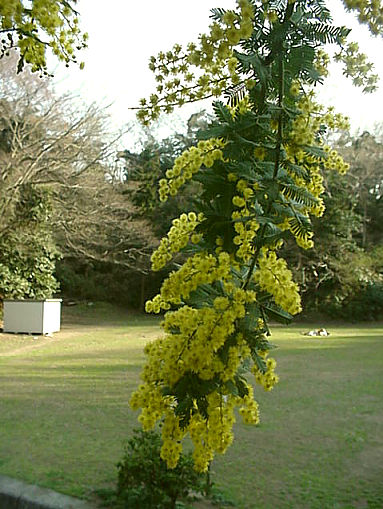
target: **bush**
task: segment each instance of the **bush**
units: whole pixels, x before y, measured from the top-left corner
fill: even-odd
[[[352,321],[366,321],[381,320],[383,317],[383,283],[376,282],[372,282],[365,285],[357,292],[340,303],[336,303],[328,308],[329,314],[334,317]]]
[[[118,463],[117,507],[144,509],[175,508],[178,500],[187,498],[191,491],[202,494],[204,487],[205,475],[195,471],[193,467],[193,461],[190,453],[182,455],[176,468],[168,469],[165,462],[160,458],[161,440],[160,434],[154,431],[148,432],[135,429],[133,438],[128,441],[122,461]]]

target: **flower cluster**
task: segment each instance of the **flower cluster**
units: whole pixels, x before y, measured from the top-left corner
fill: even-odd
[[[230,104],[228,107],[231,114],[233,118],[235,117],[237,113],[241,114],[242,115],[251,110],[251,102],[248,94],[247,94],[240,100],[234,105],[230,106]],[[243,90],[246,90],[247,86],[246,88]]]
[[[194,447],[193,456],[195,467],[198,471],[206,471],[214,456],[214,451],[224,453],[233,440],[232,428],[235,421],[234,408],[236,403],[235,398],[225,396],[215,392],[208,396],[208,410],[210,418],[208,424],[198,413],[192,416],[189,430],[191,439]]]
[[[221,280],[227,294],[215,298],[212,307],[195,308],[185,305],[174,311],[167,312],[162,325],[166,335],[147,345],[145,351],[148,360],[142,373],[143,383],[133,395],[130,402],[133,409],[142,409],[139,419],[145,429],[151,429],[159,419],[163,419],[164,424],[162,429],[163,441],[161,456],[171,469],[176,465],[182,449],[180,441],[188,432],[194,445],[194,454],[195,468],[200,471],[205,471],[215,452],[224,453],[233,439],[232,428],[234,421],[234,407],[240,405],[240,412],[245,423],[255,424],[259,421],[258,406],[254,400],[252,387],[245,383],[243,394],[237,396],[230,393],[224,383],[235,383],[234,378],[241,363],[251,355],[243,334],[235,332],[235,324],[246,316],[246,305],[255,302],[256,297],[254,291],[238,288],[230,279],[228,268],[229,256],[223,252],[219,256],[220,263],[209,263],[210,267],[215,265],[216,269],[208,270],[203,275],[206,282],[215,270],[215,277],[219,276],[217,270],[221,269]],[[159,389],[163,387],[174,388],[191,373],[201,381],[222,380],[218,388],[209,392],[206,398],[208,405],[208,419],[195,404],[187,426],[181,426],[178,416],[175,414],[176,398]],[[176,300],[176,295],[184,294],[182,287],[175,285],[169,297],[171,301]],[[227,341],[231,341],[226,356],[222,358],[218,353],[223,348]],[[194,262],[194,269],[202,263],[203,257]],[[192,265],[187,266],[194,275]],[[193,280],[193,274],[188,281]]]
[[[319,72],[322,76],[327,77],[329,73],[328,68],[329,62],[330,64],[330,59],[328,55],[323,49],[319,49],[316,53],[314,64],[315,69]]]
[[[382,10],[382,3],[378,0],[343,0],[343,4],[345,5],[347,9],[357,11],[358,15],[359,22],[367,24],[369,28],[373,35],[377,35],[382,32],[383,27]]]
[[[309,147],[317,144],[321,126],[326,125],[330,129],[349,130],[349,119],[334,111],[333,106],[325,109],[315,101],[314,93],[310,92],[298,99],[297,106],[301,113],[292,121],[286,144],[287,160],[294,164],[298,164],[306,170],[306,178],[287,170],[296,185],[304,191],[308,191],[313,199],[307,200],[305,204],[301,206],[301,211],[308,218],[310,214],[319,217],[323,215],[325,208],[321,196],[324,190],[321,168],[335,170],[342,174],[348,170],[349,166],[335,150],[331,150],[327,145],[322,145],[323,155],[315,155],[311,153]],[[302,230],[298,228],[294,219],[290,218],[280,225],[282,229],[289,229],[296,239],[297,244],[304,249],[313,248],[312,233],[308,231],[302,236]],[[281,191],[288,198],[291,193],[291,188],[286,188]]]
[[[163,309],[167,310],[172,305],[179,305],[194,291],[202,284],[209,284],[219,280],[225,281],[229,278],[231,268],[230,261],[230,257],[226,252],[221,252],[217,257],[203,252],[196,254],[188,259],[178,271],[172,272],[162,285],[160,294],[156,296],[153,300],[146,302],[145,311],[150,312],[158,313]]]
[[[238,194],[233,197],[232,202],[235,207],[238,207],[239,210],[234,210],[231,217],[233,221],[236,234],[233,240],[234,244],[237,246],[236,256],[243,261],[249,261],[254,252],[252,242],[259,227],[259,225],[250,210],[251,208],[251,202],[254,195],[254,186],[250,187],[249,183],[242,179],[237,182],[236,187]]]
[[[326,110],[319,104],[315,100],[314,92],[310,91],[297,101],[297,108],[302,112],[292,121],[292,127],[289,133],[288,144],[288,148],[289,154],[294,155],[298,158],[298,162],[302,162],[304,157],[302,145],[312,145],[316,142],[317,135],[322,125],[327,125],[329,129],[349,130],[349,119],[338,113],[334,113],[334,108],[330,107]]]
[[[149,101],[141,98],[141,106],[137,114],[138,119],[144,124],[148,124],[150,120],[156,120],[162,111],[169,113],[173,111],[174,106],[196,101],[211,96],[219,97],[228,86],[230,82],[234,84],[238,83],[238,76],[236,72],[237,60],[233,54],[233,49],[241,40],[245,40],[251,37],[253,29],[252,20],[254,16],[253,8],[249,0],[237,0],[238,11],[230,10],[223,15],[221,22],[215,22],[210,25],[208,33],[199,35],[199,44],[189,43],[185,52],[180,45],[176,44],[170,52],[161,52],[156,56],[151,57],[149,67],[154,72],[157,83],[157,93],[150,96]],[[195,66],[196,72],[191,71],[191,66]]]
[[[191,179],[195,173],[199,171],[202,165],[206,167],[211,167],[216,160],[223,159],[222,149],[225,144],[221,139],[215,138],[210,138],[212,139],[199,141],[197,145],[185,150],[175,161],[172,169],[167,170],[166,175],[167,179],[161,179],[159,183],[159,193],[161,201],[166,201],[169,195],[173,196],[177,194],[178,190],[186,181]]]
[[[278,259],[275,252],[263,250],[262,256],[258,260],[258,269],[254,275],[254,279],[262,289],[273,295],[275,302],[290,314],[295,315],[301,311],[301,303],[298,286],[292,279],[291,271],[287,267],[286,261],[282,258]]]
[[[278,382],[275,360],[267,357],[269,349],[267,320],[272,316],[284,322],[302,310],[299,291],[285,260],[275,254],[290,231],[299,246],[307,249],[313,246],[310,215],[323,215],[323,169],[345,172],[348,166],[339,154],[323,143],[325,129],[348,129],[348,121],[331,108],[324,108],[316,102],[314,93],[306,90],[311,79],[327,75],[328,55],[318,47],[320,39],[333,34],[323,12],[310,2],[306,5],[316,22],[305,37],[303,28],[299,35],[311,48],[314,39],[316,59],[290,58],[296,26],[308,22],[299,13],[289,25],[292,16],[304,8],[302,1],[297,8],[292,0],[275,5],[266,1],[237,0],[238,11],[215,10],[209,33],[200,36],[198,44],[189,44],[185,53],[178,44],[171,51],[152,57],[150,67],[156,73],[157,90],[148,101],[142,100],[139,116],[144,123],[156,117],[162,110],[171,111],[173,106],[211,95],[218,96],[229,83],[230,107],[218,102],[215,106],[216,121],[207,128],[201,137],[223,136],[200,142],[176,159],[174,165],[160,182],[160,199],[164,201],[205,166],[196,179],[203,190],[196,206],[201,213],[183,214],[176,220],[152,257],[153,270],[159,270],[182,249],[185,256],[183,265],[169,274],[157,295],[146,303],[146,311],[156,313],[166,312],[162,322],[163,336],[145,347],[147,361],[141,374],[143,383],[132,396],[131,404],[134,409],[141,408],[140,422],[148,430],[161,420],[163,442],[161,456],[171,468],[176,465],[182,449],[181,441],[189,434],[194,447],[193,454],[196,470],[205,471],[216,453],[224,453],[232,441],[236,406],[245,424],[259,423],[259,411],[253,388],[243,374],[251,372],[258,384],[268,391]],[[234,52],[240,41],[242,53]]]
[[[240,408],[239,412],[245,424],[251,424],[255,425],[259,423],[259,416],[258,403],[254,400],[253,393],[253,388],[249,385],[247,385],[248,394],[243,398],[243,406]]]
[[[193,212],[187,213],[189,214],[183,213],[180,217],[173,220],[172,225],[166,237],[162,239],[158,248],[152,255],[151,259],[153,271],[157,271],[163,268],[173,257],[177,253],[187,246],[190,239],[193,243],[199,242],[200,238],[199,234],[195,234],[195,230],[198,225],[203,219],[203,214],[196,214]]]
[[[165,398],[162,393],[161,388],[154,383],[146,383],[140,385],[136,391],[132,395],[130,401],[130,406],[134,409],[142,408],[139,420],[144,430],[148,431],[154,427],[157,421],[167,410],[171,409],[172,403],[172,398]],[[150,351],[148,347],[146,347],[146,353]]]
[[[161,325],[166,335],[145,346],[147,361],[141,376],[144,382],[132,396],[130,405],[135,409],[142,408],[139,419],[145,429],[151,429],[159,419],[163,421],[162,431],[163,443],[161,455],[170,468],[176,466],[182,447],[180,441],[188,432],[194,445],[193,456],[196,470],[205,471],[216,452],[224,453],[233,440],[232,427],[235,421],[234,410],[236,406],[240,407],[239,411],[245,423],[257,424],[259,420],[258,406],[253,397],[253,388],[248,384],[244,384],[242,395],[232,395],[225,384],[234,385],[239,366],[244,360],[251,358],[251,352],[244,335],[236,331],[236,324],[246,316],[247,306],[257,301],[254,290],[241,288],[232,273],[232,257],[223,250],[214,255],[201,251],[188,258],[180,269],[170,274],[161,287],[160,294],[146,304],[146,311],[159,313],[162,309],[168,310]],[[176,413],[177,401],[172,391],[191,373],[202,382],[220,381],[216,389],[209,391],[206,397],[208,419],[195,402],[187,425],[182,425]],[[187,304],[189,297],[201,286],[213,286],[216,282],[224,291],[213,298],[211,305],[195,308]],[[182,246],[194,228],[188,225],[199,221],[194,213],[180,217],[169,234],[171,241],[166,247],[177,245],[176,237],[182,236]],[[239,191],[246,195],[246,185],[240,181],[237,186]],[[219,355],[223,348],[226,352],[225,356]],[[169,392],[159,389],[169,387]],[[170,311],[171,305],[178,309]]]
[[[181,441],[184,437],[186,433],[186,430],[180,427],[179,419],[169,408],[165,413],[162,428],[162,437],[163,443],[161,449],[161,457],[167,464],[169,469],[177,466],[177,463],[182,451]]]
[[[378,74],[373,74],[373,64],[367,60],[367,56],[359,51],[359,45],[355,42],[350,43],[334,56],[335,61],[344,63],[343,74],[348,77],[351,77],[354,85],[361,87],[363,87],[363,92],[368,93],[376,91],[379,78]]]
[[[257,364],[253,365],[252,371],[255,377],[256,382],[261,385],[266,391],[270,391],[277,384],[279,380],[278,376],[274,372],[276,367],[276,363],[275,359],[271,358],[267,359],[268,351],[262,351],[257,354],[265,360],[266,370],[262,371]]]
[[[74,1],[38,0],[34,0],[28,9],[21,0],[0,0],[0,7],[1,18],[0,25],[2,31],[11,33],[15,29],[18,35],[17,44],[23,61],[31,64],[33,72],[40,70],[46,72],[46,47],[50,47],[55,55],[61,60],[67,63],[76,61],[74,54],[75,50],[86,46],[87,34],[80,35],[79,23],[77,13],[72,5]],[[44,33],[47,37],[46,42],[39,37],[27,35],[34,33]],[[7,47],[7,42],[3,42],[3,46]]]
[[[324,145],[324,150],[327,154],[327,158],[323,162],[324,168],[336,171],[342,175],[344,175],[348,171],[350,166],[349,163],[345,162],[342,156],[334,149],[327,145]]]

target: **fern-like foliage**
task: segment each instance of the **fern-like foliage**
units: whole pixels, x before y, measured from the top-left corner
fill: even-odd
[[[215,115],[219,121],[227,124],[231,124],[233,123],[233,119],[229,109],[228,108],[222,101],[215,101],[213,105],[213,110]]]
[[[307,189],[300,187],[294,184],[282,184],[281,189],[284,196],[289,199],[294,201],[299,204],[302,204],[308,207],[312,207],[318,204],[319,200],[312,195]]]
[[[310,6],[312,12],[315,17],[319,20],[326,21],[330,23],[332,19],[330,12],[326,5],[326,2],[323,0],[318,0]]]
[[[306,181],[309,181],[310,177],[308,170],[303,166],[301,166],[294,164],[289,161],[284,161],[284,165],[287,171],[294,176],[299,177],[297,178],[302,178]]]
[[[295,207],[291,207],[291,211],[293,212],[293,217],[290,217],[289,222],[292,233],[297,237],[304,239],[308,238],[312,231],[312,227],[310,219],[306,216],[298,212]]]
[[[224,15],[227,11],[226,9],[220,8],[212,8],[211,11],[210,18],[216,21],[221,21]]]
[[[313,61],[315,57],[315,52],[314,48],[308,45],[303,45],[296,47],[292,47],[287,57],[288,57],[286,68],[287,74],[289,79],[293,79],[299,76],[302,78],[306,79],[312,76],[313,66]],[[319,75],[317,72],[317,77],[319,80]]]
[[[244,83],[240,83],[240,84],[230,87],[226,89],[224,94],[226,98],[227,102],[227,104],[233,107],[237,106],[240,101],[243,100],[247,93],[247,91],[246,87]]]
[[[306,34],[307,37],[314,42],[318,42],[324,44],[330,43],[334,43],[341,44],[342,40],[350,33],[350,30],[343,26],[339,27],[331,26],[326,23],[320,22],[315,23],[310,23],[307,25]]]
[[[284,11],[286,8],[287,1],[285,0],[270,0],[268,3],[268,8],[269,10],[278,11]]]

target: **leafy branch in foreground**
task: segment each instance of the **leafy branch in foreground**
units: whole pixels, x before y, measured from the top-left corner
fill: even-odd
[[[38,71],[48,75],[47,68],[46,51],[48,47],[58,59],[68,64],[72,62],[76,63],[76,51],[86,48],[87,34],[80,34],[78,14],[75,8],[78,0],[33,0],[27,3],[20,0],[0,0],[0,29],[1,37],[0,58],[8,56],[10,50],[17,49],[19,53],[18,72],[22,71],[25,63],[30,64],[33,72]],[[81,69],[84,64],[80,63]]]
[[[189,433],[194,446],[194,464],[197,471],[206,471],[216,452],[224,453],[233,440],[234,410],[237,406],[245,423],[258,424],[260,415],[248,374],[266,390],[271,390],[278,381],[275,360],[268,356],[272,346],[268,341],[270,320],[288,323],[301,309],[299,290],[285,261],[276,254],[286,239],[292,236],[300,247],[308,249],[314,245],[310,216],[323,216],[323,171],[347,172],[348,165],[338,153],[325,144],[324,139],[331,129],[348,129],[348,120],[317,103],[312,87],[322,83],[327,73],[328,58],[322,47],[329,42],[342,48],[349,29],[333,26],[330,13],[322,0],[305,0],[269,2],[237,0],[238,10],[215,9],[209,35],[200,36],[199,45],[190,45],[184,54],[179,47],[152,60],[151,66],[160,84],[157,95],[144,104],[138,115],[144,123],[157,116],[161,109],[170,110],[172,103],[182,104],[187,93],[178,77],[161,83],[181,71],[187,82],[199,86],[198,99],[209,93],[220,95],[228,88],[229,106],[220,101],[214,103],[215,120],[199,136],[199,142],[181,155],[160,183],[160,197],[164,201],[190,179],[199,181],[202,191],[194,201],[193,210],[178,217],[152,257],[152,270],[159,270],[181,253],[184,261],[164,282],[158,295],[146,304],[146,312],[166,312],[162,324],[165,335],[145,347],[147,361],[142,374],[143,383],[131,397],[131,407],[143,409],[139,418],[145,430],[153,428],[158,420],[163,421],[161,455],[171,469],[176,466],[182,449],[182,439]],[[212,76],[222,78],[225,84],[218,90]],[[190,71],[191,66],[200,71],[200,75]]]

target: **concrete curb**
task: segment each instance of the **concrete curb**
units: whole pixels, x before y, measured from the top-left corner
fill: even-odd
[[[6,476],[0,475],[0,509],[96,509],[96,506],[76,498],[58,493],[52,490],[34,485],[27,484],[23,482]]]

